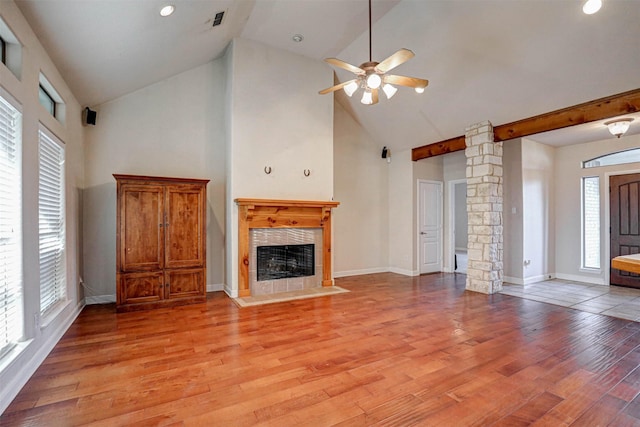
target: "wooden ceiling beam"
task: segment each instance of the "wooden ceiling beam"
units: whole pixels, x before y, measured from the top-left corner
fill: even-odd
[[[494,127],[494,137],[496,142],[519,138],[545,132],[606,119],[640,111],[640,88],[637,89],[580,104]],[[443,141],[418,147],[412,149],[412,160],[415,161],[465,149],[464,135]]]
[[[412,160],[415,161],[426,158],[433,157],[452,152],[463,150],[466,148],[465,143],[465,135],[423,146],[412,149]]]

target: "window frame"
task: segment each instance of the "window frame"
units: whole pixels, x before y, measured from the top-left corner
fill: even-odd
[[[600,272],[602,267],[602,248],[601,233],[600,231],[602,223],[601,206],[602,201],[601,192],[602,187],[600,175],[581,176],[581,254],[580,269],[589,272]],[[587,203],[586,185],[588,180],[592,180],[595,179],[598,185],[597,194],[597,218],[598,222],[597,227],[593,227],[597,232],[597,249],[598,253],[597,260],[597,265],[588,265],[587,256],[588,248],[587,248],[589,236],[586,235],[589,231],[587,228],[587,221],[586,217],[588,208]]]
[[[66,303],[68,299],[66,255],[66,190],[65,163],[66,155],[65,144],[42,124],[40,124],[38,135],[38,183],[39,253],[40,301],[39,312],[42,317],[46,317],[62,304]],[[59,198],[55,200],[55,206],[50,202],[56,195],[44,188],[43,184],[51,184],[51,181],[43,182],[43,167],[55,167],[55,163],[50,158],[44,159],[50,164],[43,164],[43,155],[51,156],[51,152],[43,153],[43,144],[48,144],[47,150],[59,150],[60,157],[57,167],[57,175],[47,176],[48,181],[56,177],[59,181],[58,193]],[[56,227],[43,228],[44,225],[50,225],[50,221],[45,224],[42,212],[45,204],[42,196],[45,191],[47,214],[51,218],[51,207],[58,209],[59,214]],[[53,255],[54,261],[46,259],[43,267],[43,257],[51,257],[51,245],[60,251]],[[53,267],[53,283],[49,280],[51,273]],[[49,295],[53,295],[53,301],[48,301]],[[50,252],[43,252],[46,247]],[[57,233],[58,236],[50,237]]]
[[[39,97],[40,104],[55,118],[57,117],[56,115],[56,111],[57,103],[50,93],[47,90],[42,84],[39,84],[39,94],[41,93],[45,95],[45,97],[49,100],[51,104],[51,108],[50,108],[43,103],[40,96]]]
[[[0,50],[1,48],[0,57],[0,61],[4,64],[6,65],[6,56],[7,44],[3,37],[1,35],[0,38]]]
[[[601,155],[596,157],[582,162],[582,169],[588,169],[600,167],[614,166],[640,162],[639,155],[640,157],[640,148],[636,147],[632,147],[627,149]],[[615,159],[614,161],[610,161],[611,158]]]
[[[3,247],[11,245],[10,252],[16,255],[16,265],[13,269],[14,278],[13,283],[1,282],[0,289],[7,293],[8,299],[1,298],[3,324],[0,324],[0,360],[9,353],[25,337],[23,305],[24,281],[23,271],[24,267],[22,229],[22,119],[22,112],[21,105],[10,95],[0,87],[0,104],[6,104],[1,106],[3,110],[0,119],[11,117],[12,124],[9,120],[5,129],[12,129],[14,144],[14,166],[11,177],[7,178],[8,186],[13,192],[15,197],[14,206],[9,215],[15,216],[12,229],[13,242],[7,242],[10,238],[0,238],[0,252],[4,251]],[[0,267],[4,272],[8,271],[4,262]],[[3,165],[3,170],[7,173],[9,163]]]

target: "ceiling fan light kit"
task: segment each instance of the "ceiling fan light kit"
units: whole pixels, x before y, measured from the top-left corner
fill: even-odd
[[[363,96],[360,102],[366,105],[372,105],[378,103],[380,87],[388,99],[394,96],[397,91],[396,85],[414,88],[417,93],[423,93],[425,88],[428,84],[428,80],[412,77],[386,74],[387,72],[409,60],[415,55],[412,51],[402,48],[381,62],[372,62],[371,21],[371,0],[369,0],[369,61],[362,64],[358,67],[336,58],[326,58],[325,62],[354,73],[355,79],[321,90],[319,94],[327,94],[342,89],[350,98],[359,88],[363,88]]]

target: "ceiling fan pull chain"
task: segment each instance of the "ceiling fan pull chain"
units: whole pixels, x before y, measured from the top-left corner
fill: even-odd
[[[372,62],[372,21],[371,4],[371,0],[369,0],[369,62]]]

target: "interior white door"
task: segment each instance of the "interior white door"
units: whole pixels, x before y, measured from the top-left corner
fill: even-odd
[[[419,248],[420,274],[442,271],[442,182],[428,181],[419,181],[419,219],[418,223],[419,231]]]

